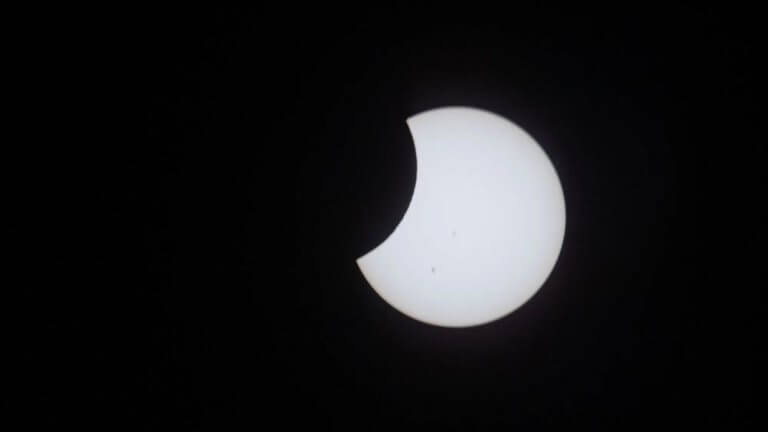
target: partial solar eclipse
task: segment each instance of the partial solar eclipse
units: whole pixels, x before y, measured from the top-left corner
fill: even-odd
[[[361,272],[372,287],[387,303],[411,318],[434,325],[448,327],[465,327],[483,324],[501,318],[519,308],[539,290],[554,268],[563,243],[566,217],[563,191],[557,174],[549,158],[531,136],[509,120],[487,111],[466,107],[444,107],[419,113],[407,119],[416,150],[417,171],[415,188],[409,206],[399,224],[385,241],[356,261]]]

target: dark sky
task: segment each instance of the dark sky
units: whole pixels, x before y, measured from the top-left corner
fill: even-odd
[[[747,207],[761,196],[763,137],[754,133],[757,107],[751,63],[758,50],[751,13],[702,8],[557,9],[524,5],[492,10],[469,4],[454,10],[438,4],[428,7],[408,7],[226,10],[131,10],[114,30],[109,19],[99,25],[109,37],[92,34],[85,57],[105,59],[94,74],[110,124],[92,156],[99,212],[86,218],[70,217],[96,231],[87,263],[61,267],[69,276],[90,268],[87,289],[53,296],[51,303],[70,300],[85,312],[53,327],[46,341],[64,360],[46,372],[51,388],[37,396],[48,403],[68,395],[67,388],[83,390],[81,409],[108,413],[111,421],[142,428],[260,426],[270,418],[321,428],[361,430],[426,426],[452,430],[578,426],[588,427],[750,425],[757,423],[757,353],[762,342],[757,315],[760,285],[750,278],[760,260],[758,234],[747,227],[761,219]],[[409,319],[382,301],[366,283],[353,261],[385,239],[403,215],[415,184],[416,160],[405,118],[443,105],[469,105],[506,116],[529,132],[549,154],[563,183],[568,220],[562,254],[553,273],[537,295],[515,313],[488,325],[457,330],[434,327]],[[53,421],[77,419],[82,411],[61,409],[49,412]],[[86,387],[69,368],[74,365],[93,378]]]

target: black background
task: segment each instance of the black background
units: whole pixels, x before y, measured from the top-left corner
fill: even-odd
[[[34,360],[42,381],[34,396],[51,423],[91,419],[138,428],[263,426],[270,421],[359,430],[424,425],[453,430],[489,429],[495,426],[544,427],[754,425],[757,419],[760,284],[750,279],[761,254],[751,203],[760,202],[762,139],[754,130],[757,108],[751,59],[757,55],[756,28],[749,12],[711,8],[563,9],[518,5],[492,10],[469,4],[453,10],[437,4],[429,6],[223,10],[134,10],[106,13],[93,31],[74,28],[78,48],[63,56],[71,74],[94,90],[93,117],[79,123],[95,140],[86,152],[60,151],[85,169],[66,169],[49,188],[58,216],[51,232],[56,269],[74,288],[54,291],[42,302],[49,314],[40,343],[48,353]],[[383,302],[366,283],[353,261],[385,239],[406,211],[415,180],[416,164],[406,118],[421,111],[446,105],[468,105],[493,111],[518,123],[542,145],[557,169],[564,188],[568,218],[564,248],[554,272],[536,296],[514,314],[482,327],[446,330],[410,320]]]

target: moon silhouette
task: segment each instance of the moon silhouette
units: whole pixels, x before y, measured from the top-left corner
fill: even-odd
[[[487,111],[466,107],[445,107],[417,113],[406,121],[414,141],[417,165],[416,183],[411,201],[401,221],[383,243],[355,261],[367,281],[386,302],[409,317],[430,324],[447,327],[468,327],[496,320],[514,311],[530,299],[542,286],[554,268],[563,243],[566,217],[563,191],[557,174],[549,158],[531,136],[509,120]]]

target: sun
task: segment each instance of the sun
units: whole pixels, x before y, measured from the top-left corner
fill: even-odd
[[[563,243],[565,231],[565,200],[559,178],[551,161],[534,139],[516,124],[491,112],[469,107],[444,107],[423,112],[409,118],[407,124],[413,136],[417,162],[416,185],[408,208],[399,224],[384,242],[357,260],[360,270],[373,289],[389,304],[411,318],[439,326],[462,327],[483,324],[503,317],[527,302],[542,286],[554,268]]]

